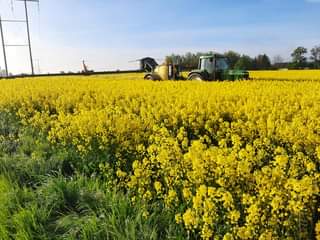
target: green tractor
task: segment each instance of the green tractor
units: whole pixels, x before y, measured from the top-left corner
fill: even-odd
[[[199,69],[193,70],[188,74],[188,80],[210,81],[214,81],[233,80],[249,79],[249,72],[242,70],[230,70],[228,64],[227,58],[225,56],[218,54],[214,54],[206,56],[201,56],[199,62]]]

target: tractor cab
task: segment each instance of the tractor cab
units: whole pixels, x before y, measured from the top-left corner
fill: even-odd
[[[202,56],[204,57],[200,57],[199,65],[199,69],[208,71],[208,73],[214,73],[215,69],[219,71],[227,70],[229,67],[227,61],[227,60],[225,57],[215,58],[211,56],[207,57],[208,56]]]
[[[227,58],[222,55],[218,54],[212,54],[214,55],[205,56],[201,56],[199,60],[199,64],[198,69],[191,71],[188,76],[188,80],[197,80],[214,81],[233,80],[240,79],[246,79],[249,77],[249,73],[245,71],[239,70],[229,70],[229,67]]]
[[[222,73],[227,70],[229,69],[228,62],[227,64],[227,59],[224,57],[223,56],[219,57],[216,55],[214,56],[204,56],[200,57],[199,64],[199,69],[204,72],[206,72],[209,78],[212,79],[218,80],[222,80]]]

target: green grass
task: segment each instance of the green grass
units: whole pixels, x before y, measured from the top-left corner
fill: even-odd
[[[82,167],[77,162],[84,162],[72,149],[65,149],[49,144],[45,136],[35,129],[22,126],[14,115],[9,112],[0,112],[0,240],[15,239],[21,240],[44,239],[123,239],[187,239],[186,234],[181,227],[175,224],[173,213],[163,209],[161,203],[152,203],[146,206],[139,201],[133,204],[130,198],[130,194],[115,188],[111,189],[106,186],[106,179]],[[149,213],[147,218],[143,215],[147,209]]]
[[[128,196],[122,193],[105,189],[99,181],[79,176],[75,176],[72,178],[66,178],[61,176],[48,178],[42,185],[35,189],[20,187],[16,184],[10,183],[5,177],[1,176],[0,181],[1,201],[0,206],[2,210],[0,214],[0,239],[170,239],[183,239],[183,234],[181,229],[175,227],[171,213],[164,211],[158,206],[150,206],[151,215],[147,218],[144,217],[144,208],[140,203],[132,204]]]

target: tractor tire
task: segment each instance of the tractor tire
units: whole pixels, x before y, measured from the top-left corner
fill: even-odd
[[[147,75],[143,78],[146,80],[150,80],[154,81],[155,80],[153,76],[149,74],[150,75]]]
[[[197,73],[194,73],[188,76],[188,80],[197,81],[204,81],[204,79],[201,75]]]

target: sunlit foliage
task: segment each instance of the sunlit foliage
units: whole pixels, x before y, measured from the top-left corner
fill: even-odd
[[[204,239],[311,239],[319,234],[320,136],[320,82],[247,81],[216,83],[192,82],[154,82],[139,80],[141,75],[136,75],[137,80],[133,81],[132,76],[125,75],[117,79],[113,77],[51,78],[28,79],[1,82],[0,111],[14,111],[24,124],[30,125],[46,133],[51,143],[57,146],[68,148],[73,147],[85,159],[93,159],[87,170],[103,176],[107,187],[116,187],[130,192],[133,204],[138,198],[145,203],[145,217],[148,217],[148,203],[162,203],[163,207],[174,212],[177,224],[181,224],[190,234],[198,234]]]
[[[302,81],[308,81],[312,80],[315,81],[319,81],[320,79],[320,70],[289,70],[283,69],[285,70],[265,71],[250,71],[250,78],[257,80],[283,80]]]

